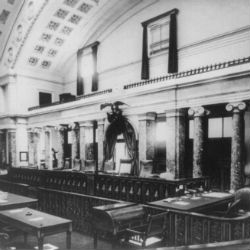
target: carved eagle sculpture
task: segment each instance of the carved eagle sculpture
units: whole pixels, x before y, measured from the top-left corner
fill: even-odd
[[[122,112],[120,108],[118,107],[122,105],[126,105],[126,104],[120,101],[117,101],[113,103],[105,103],[100,105],[100,108],[101,110],[105,108],[110,106],[112,112],[111,113],[107,113],[107,116],[108,120],[110,123],[117,119],[120,115],[121,117]]]
[[[113,103],[105,103],[100,105],[100,108],[101,110],[109,106],[111,107],[111,110],[119,109],[119,106],[123,105],[127,105],[126,104],[120,101],[117,101]]]

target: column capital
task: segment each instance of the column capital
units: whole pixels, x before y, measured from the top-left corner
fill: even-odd
[[[238,113],[244,111],[245,111],[247,106],[245,102],[231,102],[233,103],[228,103],[226,106],[226,110],[229,112]]]
[[[149,113],[141,114],[140,114],[138,118],[140,122],[141,121],[155,121],[156,117],[156,113],[154,112],[147,112]]]
[[[210,111],[206,109],[202,106],[197,106],[199,107],[193,107],[189,108],[188,113],[191,116],[197,117],[206,116],[210,114]]]
[[[94,125],[92,121],[86,121],[79,123],[79,126],[82,127],[87,127],[92,128]]]
[[[78,122],[75,122],[68,124],[68,128],[72,130],[78,130],[79,128],[80,127]]]
[[[99,119],[101,120],[97,120],[97,125],[100,126],[105,124],[105,119]]]
[[[186,113],[184,109],[174,109],[170,110],[166,110],[165,112],[166,116],[166,118],[174,117],[178,117],[185,116]]]

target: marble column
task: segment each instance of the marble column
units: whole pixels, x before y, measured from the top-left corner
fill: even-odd
[[[0,165],[2,165],[6,164],[6,131],[4,130],[0,130]]]
[[[57,155],[58,159],[58,168],[60,168],[64,167],[64,154],[65,156],[64,147],[65,135],[65,131],[66,127],[62,126],[59,126],[58,131],[58,151]]]
[[[174,178],[179,178],[184,177],[184,168],[185,154],[186,132],[186,114],[184,110],[170,110],[166,112],[166,166],[166,170],[172,174],[173,174]]]
[[[98,123],[97,137],[98,147],[98,168],[99,170],[102,169],[102,165],[104,157],[104,124],[105,120],[103,119],[101,120],[99,120]]]
[[[231,153],[231,168],[230,189],[235,191],[243,186],[244,169],[243,168],[243,158],[244,136],[244,112],[246,108],[246,104],[243,102],[239,102],[235,103],[230,103],[226,105],[226,110],[230,112],[232,112],[232,132]]]
[[[49,128],[47,127],[45,127],[44,130],[44,134],[45,138],[44,143],[45,141],[45,165],[47,169],[52,169],[52,165],[51,150],[50,140],[51,132]]]
[[[156,120],[155,122],[156,117],[156,113],[150,112],[152,113],[147,113],[139,116],[139,161],[148,160],[153,160],[155,155],[155,130]]]
[[[71,155],[72,161],[72,165],[74,168],[74,161],[75,159],[79,159],[80,155],[79,156],[79,151],[80,135],[80,128],[78,123],[76,122],[71,126],[72,130],[72,157]]]
[[[17,167],[16,160],[17,156],[16,151],[16,130],[14,129],[8,129],[8,140],[7,138],[8,142],[8,162],[11,167]]]
[[[203,107],[201,106],[199,107],[195,107],[191,108],[188,110],[188,114],[194,118],[194,129],[193,150],[193,177],[200,177],[204,175],[204,166],[205,148],[205,144],[207,136],[208,130],[207,132],[208,124],[207,116],[210,112]]]

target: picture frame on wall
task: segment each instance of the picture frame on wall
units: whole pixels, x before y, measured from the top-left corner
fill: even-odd
[[[24,151],[20,152],[19,156],[20,162],[27,162],[28,160],[28,152],[27,151]]]

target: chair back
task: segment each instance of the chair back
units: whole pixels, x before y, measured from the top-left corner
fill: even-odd
[[[153,166],[153,161],[151,160],[146,160],[144,161],[140,161],[140,168],[139,177],[148,177],[152,174]]]
[[[119,174],[130,174],[132,169],[132,159],[120,159]]]
[[[75,158],[73,162],[73,170],[75,170],[80,171],[81,169],[81,160],[77,158]]]
[[[86,160],[85,159],[84,164],[85,162],[84,171],[95,171],[95,167],[96,163],[95,165],[95,160]]]
[[[163,233],[166,227],[166,223],[167,217],[168,212],[164,212],[159,214],[153,215],[149,215],[148,219],[148,223],[147,234],[149,236],[158,235]]]
[[[114,169],[114,161],[112,160],[108,161],[105,161],[104,164],[104,170],[103,168],[104,172],[107,171],[113,171]]]
[[[235,200],[240,200],[240,201],[237,206],[239,208],[237,209],[242,209],[246,211],[250,211],[250,187],[247,187],[240,189],[236,191],[235,196]]]

